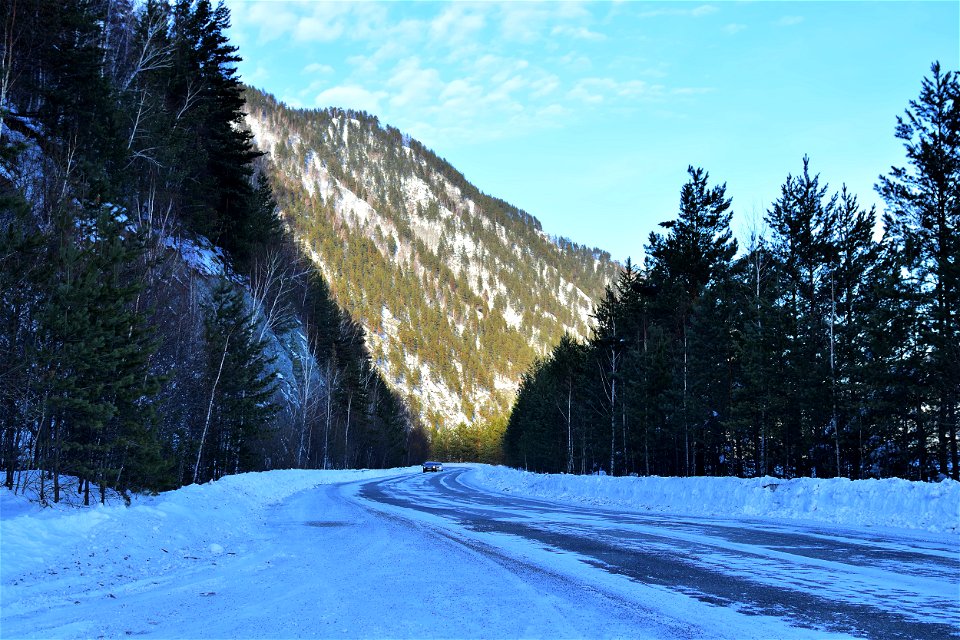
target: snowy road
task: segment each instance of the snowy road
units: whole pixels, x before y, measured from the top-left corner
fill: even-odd
[[[0,638],[449,638],[738,638],[960,638],[960,569],[955,536],[886,529],[814,527],[769,520],[666,517],[560,504],[473,487],[475,468],[457,467],[435,475],[409,469],[376,471],[283,471],[227,477],[217,482],[138,499],[133,507],[40,510],[26,502],[6,501],[0,524]]]
[[[525,562],[552,568],[558,580],[617,594],[622,601],[634,600],[637,608],[649,607],[649,587],[687,596],[712,607],[689,617],[698,621],[717,619],[717,607],[759,617],[752,633],[764,636],[762,618],[781,618],[795,627],[790,634],[816,629],[872,638],[942,638],[960,636],[960,559],[955,548],[939,540],[831,528],[776,524],[758,521],[663,517],[573,506],[485,492],[467,483],[469,471],[457,469],[442,473],[380,480],[364,485],[359,495],[374,502],[429,517],[440,532],[510,566],[519,550],[525,549]],[[564,571],[555,560],[559,553],[579,559]],[[726,634],[728,628],[705,626],[707,636]],[[601,574],[620,578],[615,586]]]

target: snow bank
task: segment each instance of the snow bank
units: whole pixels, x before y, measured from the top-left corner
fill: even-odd
[[[298,492],[318,486],[393,475],[410,469],[341,471],[285,470],[233,475],[205,485],[191,485],[155,496],[135,496],[129,508],[116,497],[111,503],[83,508],[65,502],[44,509],[24,495],[17,495],[0,488],[0,538],[3,544],[3,561],[0,567],[0,583],[42,565],[51,557],[58,557],[69,547],[96,545],[98,540],[113,539],[129,553],[149,551],[148,547],[160,552],[186,556],[208,553],[218,554],[231,547],[260,516],[266,508]]]
[[[883,526],[960,533],[960,483],[950,480],[934,483],[914,482],[900,479],[866,480],[800,478],[785,480],[768,477],[747,479],[698,477],[692,478],[582,476],[529,473],[508,468],[477,465],[469,478],[475,485],[496,491],[558,501],[613,506],[637,511],[697,515],[795,519],[843,524],[853,526]]]

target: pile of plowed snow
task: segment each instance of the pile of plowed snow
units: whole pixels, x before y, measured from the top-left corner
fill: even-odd
[[[507,493],[558,501],[616,507],[637,511],[692,515],[790,519],[836,523],[853,526],[878,526],[920,529],[936,532],[960,532],[960,482],[945,480],[935,483],[916,482],[899,479],[865,480],[800,478],[787,480],[768,477],[746,479],[701,477],[682,478],[668,477],[621,477],[531,473],[508,468],[476,465],[468,480],[481,487]]]

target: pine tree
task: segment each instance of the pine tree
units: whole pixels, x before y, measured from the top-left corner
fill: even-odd
[[[59,220],[59,240],[52,248],[49,295],[39,316],[41,366],[45,376],[43,393],[46,419],[38,436],[47,445],[46,459],[55,473],[77,475],[85,487],[85,502],[89,503],[89,482],[99,484],[101,488],[125,486],[120,467],[115,464],[121,450],[134,446],[149,446],[149,409],[138,410],[137,405],[149,405],[151,395],[157,392],[156,381],[147,373],[147,361],[154,346],[142,315],[133,305],[141,287],[135,271],[143,249],[135,234],[126,231],[122,217],[111,207],[82,210],[78,215],[67,209]],[[54,476],[54,501],[59,501],[59,484]]]
[[[960,479],[960,459],[957,442],[957,422],[960,417],[960,262],[957,258],[960,253],[960,84],[956,72],[943,71],[937,61],[931,67],[931,77],[923,79],[919,99],[911,101],[903,117],[897,119],[896,137],[904,141],[909,167],[893,167],[888,176],[881,176],[877,188],[889,208],[884,221],[888,232],[909,259],[908,267],[919,296],[924,322],[920,338],[929,351],[928,370],[933,391],[929,400],[933,408],[937,435],[937,458],[940,474]]]
[[[565,332],[551,354],[550,364],[556,389],[555,402],[566,429],[566,456],[565,473],[575,473],[575,453],[577,442],[582,440],[581,435],[584,406],[579,392],[587,364],[587,355],[585,346],[580,344]]]
[[[101,397],[110,403],[111,413],[95,446],[93,462],[93,478],[99,486],[101,502],[105,501],[105,488],[110,487],[123,491],[128,487],[156,490],[166,485],[166,475],[154,429],[153,399],[159,389],[159,379],[149,371],[149,359],[156,347],[152,329],[147,326],[145,315],[135,304],[144,287],[139,264],[144,251],[142,234],[127,225],[126,214],[104,206],[96,218],[91,262],[86,268],[97,276],[95,295],[96,330],[104,334],[104,352],[97,355],[98,373],[102,380],[99,386]]]
[[[784,279],[780,272],[780,267],[764,239],[754,235],[747,253],[740,260],[741,264],[736,270],[740,286],[739,318],[734,338],[739,376],[732,394],[731,416],[734,427],[745,431],[750,441],[750,455],[745,455],[744,471],[746,475],[771,475],[774,471],[774,462],[783,458],[780,452],[781,436],[779,425],[783,423],[779,418],[789,407],[780,386],[783,377],[783,354],[786,348],[783,343],[785,315],[779,305],[783,295],[782,290]]]
[[[855,458],[856,470],[860,477],[881,477],[888,475],[920,480],[929,480],[938,476],[938,467],[929,454],[934,431],[931,427],[928,406],[931,384],[928,362],[928,348],[923,339],[925,322],[921,295],[908,267],[910,262],[898,242],[886,233],[880,244],[878,261],[868,280],[866,316],[863,326],[865,345],[864,371],[868,397],[862,410],[867,427],[858,434]]]
[[[0,177],[0,455],[5,472],[4,485],[12,490],[16,472],[24,462],[21,450],[30,426],[37,423],[29,408],[39,405],[35,397],[38,347],[35,328],[42,304],[43,286],[46,279],[44,253],[45,240],[40,230],[34,226],[28,201],[9,183]],[[4,145],[0,150],[0,163],[6,175],[10,175],[19,155],[14,145]]]
[[[735,274],[730,271],[705,287],[694,308],[689,331],[689,415],[692,423],[700,426],[694,452],[693,468],[695,475],[742,475],[744,439],[741,432],[733,427],[731,417],[733,391],[740,376],[740,366],[734,337],[738,323],[740,310],[736,294]]]

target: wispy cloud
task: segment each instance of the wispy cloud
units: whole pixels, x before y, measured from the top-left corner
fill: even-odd
[[[592,31],[586,27],[569,25],[557,25],[552,28],[550,32],[552,36],[559,36],[576,40],[595,41],[602,41],[606,39],[605,35],[598,32]]]
[[[686,96],[697,95],[702,95],[712,93],[715,89],[707,87],[679,87],[669,90],[672,95]]]
[[[443,83],[439,73],[436,69],[423,67],[418,56],[399,61],[386,85],[390,91],[390,106],[401,109],[420,104],[436,104],[437,98],[443,90]]]
[[[591,32],[588,24],[592,17],[591,13],[582,5],[576,2],[544,3],[524,2],[507,2],[499,5],[498,19],[500,35],[505,41],[520,42],[534,42],[552,34],[553,30],[558,26],[568,27],[575,32],[581,28],[580,35],[589,35]]]
[[[286,7],[265,3],[234,3],[231,7],[231,16],[233,25],[245,27],[256,34],[254,40],[261,45],[280,39],[288,37],[295,27],[300,17],[296,12]]]
[[[713,14],[720,10],[714,5],[701,5],[691,9],[681,8],[663,8],[643,11],[636,15],[641,18],[650,18],[666,16],[685,16],[697,18]]]
[[[531,96],[535,98],[542,98],[553,95],[561,86],[560,79],[556,76],[552,74],[546,74],[531,83],[529,87]]]
[[[295,105],[350,108],[368,111],[426,140],[431,135],[459,141],[492,140],[563,125],[577,116],[576,104],[631,109],[638,101],[661,101],[700,90],[674,87],[665,69],[651,69],[649,60],[640,64],[625,51],[616,58],[596,59],[592,53],[597,43],[612,41],[610,25],[589,3],[476,3],[424,4],[296,2],[251,2],[228,0],[234,13],[234,31],[242,31],[245,39],[278,48],[285,42],[304,54],[299,64],[300,86],[279,97]],[[717,6],[670,4],[647,15],[682,15],[694,20],[718,12]],[[629,3],[620,10],[634,12]]]
[[[428,26],[428,34],[432,44],[450,48],[465,46],[469,47],[475,40],[487,24],[488,17],[483,6],[470,6],[462,4],[452,4],[445,7],[443,11],[431,20]]]
[[[650,99],[662,96],[664,89],[663,85],[657,84],[650,84],[642,80],[630,80],[622,81],[607,77],[599,78],[595,77],[579,80],[567,95],[572,99],[595,105],[623,99],[627,100]]]
[[[247,72],[243,77],[243,82],[250,85],[259,85],[270,78],[270,71],[264,64],[257,64],[252,72]]]
[[[729,35],[734,35],[743,31],[748,27],[746,25],[737,23],[731,23],[723,26],[723,31]]]
[[[321,63],[310,63],[303,68],[302,73],[314,75],[321,74],[326,75],[334,72],[334,68],[329,65]]]
[[[785,16],[781,18],[776,22],[776,26],[785,27],[794,26],[800,24],[805,20],[803,16],[790,15],[792,16]]]
[[[346,27],[342,20],[332,16],[307,16],[299,19],[293,30],[293,36],[295,40],[302,41],[331,42],[337,40],[344,32]]]

